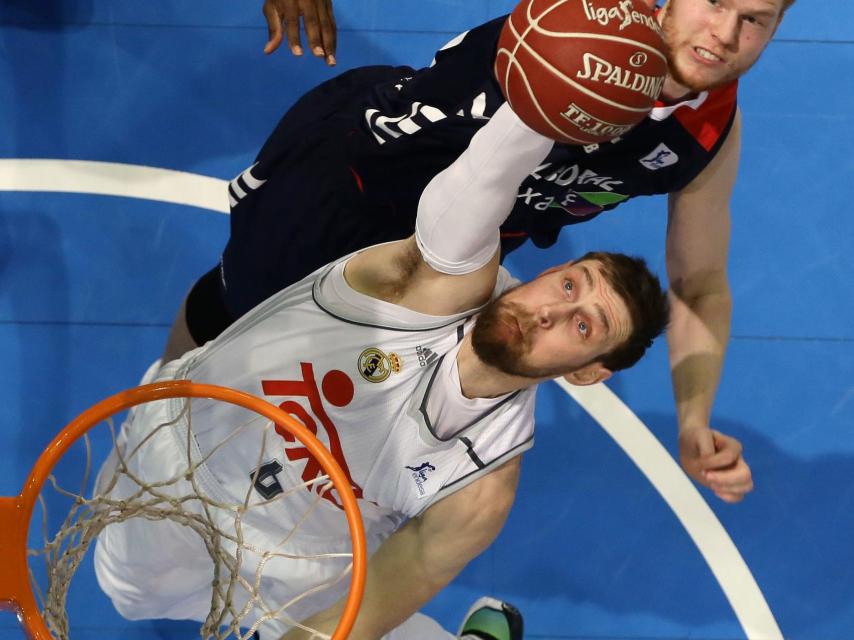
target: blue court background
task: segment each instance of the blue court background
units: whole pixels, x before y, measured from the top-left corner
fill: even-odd
[[[757,488],[741,505],[729,506],[702,492],[745,558],[786,638],[802,640],[849,640],[854,634],[854,314],[851,199],[854,195],[852,88],[854,81],[854,7],[843,0],[798,0],[760,63],[743,81],[739,99],[744,113],[744,151],[734,204],[731,273],[735,304],[732,342],[714,415],[714,426],[743,440]],[[513,3],[499,0],[343,1],[335,5],[340,31],[337,70],[329,70],[316,59],[261,54],[266,34],[258,2],[6,0],[0,9],[0,158],[82,159],[148,165],[230,179],[247,166],[283,111],[306,89],[339,71],[363,64],[429,64],[434,50],[459,32],[508,10]],[[58,428],[88,405],[136,381],[161,349],[174,311],[193,279],[214,264],[227,235],[227,216],[189,207],[116,197],[0,191],[0,432],[3,436],[0,493],[16,494],[35,458]],[[453,630],[472,599],[485,592],[513,601],[525,613],[528,638],[682,638],[723,640],[746,637],[716,581],[677,519],[644,477],[594,421],[554,385],[545,385],[539,398],[537,446],[526,457],[517,504],[500,539],[426,609]],[[647,197],[563,233],[560,245],[547,253],[525,248],[509,264],[520,277],[534,276],[544,265],[590,249],[620,249],[642,254],[662,272],[665,201]],[[674,453],[675,426],[664,345],[659,343],[645,361],[608,384]],[[84,596],[71,603],[72,618],[83,621],[78,638],[193,638],[194,626],[170,621],[130,626],[119,618],[83,569]],[[0,615],[2,637],[19,637],[13,615]]]

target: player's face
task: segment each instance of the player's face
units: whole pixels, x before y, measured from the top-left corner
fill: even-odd
[[[721,86],[741,76],[755,63],[770,40],[781,18],[782,0],[670,0],[660,12],[659,17],[669,51],[669,78],[685,89],[697,92]]]
[[[531,378],[549,378],[576,371],[617,346],[627,338],[631,329],[631,320],[627,306],[602,275],[599,262],[590,260],[571,264],[547,273],[528,283],[505,293],[482,311],[472,332],[472,346],[480,359],[506,373]]]

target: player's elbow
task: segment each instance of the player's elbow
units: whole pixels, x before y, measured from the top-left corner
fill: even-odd
[[[726,269],[720,269],[708,269],[687,274],[674,274],[670,276],[669,289],[670,295],[691,307],[708,300],[714,300],[721,304],[731,305],[731,293]]]

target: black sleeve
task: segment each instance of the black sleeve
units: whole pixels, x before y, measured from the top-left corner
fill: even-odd
[[[500,98],[501,94],[494,76],[494,62],[498,39],[507,16],[502,16],[461,34],[462,40],[438,51],[435,56],[435,63],[431,66],[418,70],[412,79],[404,86],[402,94],[443,109],[450,113],[455,113],[482,92],[488,92],[491,98]],[[493,104],[490,116],[498,106]]]
[[[432,177],[447,167],[465,150],[471,138],[504,101],[494,76],[493,63],[499,34],[506,18],[500,17],[477,27],[454,39],[435,55],[435,64],[374,86],[362,105],[358,123],[360,135],[348,139],[350,164],[363,180],[365,196],[380,205],[394,206],[401,215],[408,215],[409,208],[415,209],[420,193]]]
[[[477,27],[455,38],[436,54],[434,64],[378,85],[366,98],[365,111],[362,125],[379,146],[408,146],[409,141],[431,136],[433,131],[438,130],[440,138],[448,135],[463,142],[462,149],[474,133],[495,111],[504,100],[494,76],[493,65],[497,41],[506,17],[501,17]]]

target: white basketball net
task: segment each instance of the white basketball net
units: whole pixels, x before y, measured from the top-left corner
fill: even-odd
[[[212,562],[209,611],[200,629],[201,638],[249,640],[257,629],[269,628],[277,634],[293,625],[311,632],[316,638],[330,638],[295,620],[288,611],[306,606],[305,599],[337,586],[339,591],[352,567],[352,553],[339,551],[298,555],[289,550],[291,542],[316,511],[324,497],[333,487],[326,474],[291,486],[266,499],[255,489],[263,461],[269,457],[269,434],[274,425],[259,415],[233,428],[235,438],[250,428],[258,433],[258,462],[241,499],[230,501],[215,497],[206,489],[207,463],[233,440],[229,437],[205,456],[200,458],[192,427],[191,399],[181,399],[185,407],[176,418],[156,425],[137,445],[127,449],[122,434],[117,439],[112,421],[103,423],[109,429],[114,469],[101,471],[95,492],[89,491],[92,466],[92,446],[88,434],[77,443],[85,448],[85,468],[76,490],[65,489],[52,473],[40,497],[43,525],[43,541],[27,551],[31,557],[41,558],[45,565],[46,585],[39,585],[30,559],[30,579],[43,611],[42,615],[52,634],[59,640],[71,637],[66,604],[71,580],[90,546],[106,527],[137,518],[153,521],[169,521],[190,529],[200,538]],[[318,561],[333,560],[335,568],[332,575],[284,601],[272,601],[261,585],[270,579],[268,568],[275,563],[277,576],[281,576],[283,561]],[[136,457],[169,430],[182,433],[184,448],[181,454],[185,464],[162,478],[144,480],[137,471]],[[301,509],[287,529],[282,529],[275,542],[261,546],[248,541],[246,521],[256,512],[291,498]],[[48,533],[48,502],[54,503],[57,495],[71,507],[55,534]],[[54,495],[46,502],[45,498],[52,489]]]

